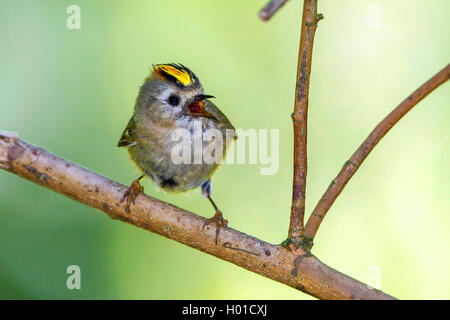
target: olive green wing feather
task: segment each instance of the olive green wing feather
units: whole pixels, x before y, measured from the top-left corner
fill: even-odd
[[[136,128],[134,118],[132,117],[129,121],[118,142],[117,146],[120,147],[130,147],[136,144]]]
[[[234,130],[234,128],[230,121],[228,119],[220,110],[216,105],[209,100],[206,100],[205,107],[206,111],[216,118],[221,127],[225,129],[230,129]]]

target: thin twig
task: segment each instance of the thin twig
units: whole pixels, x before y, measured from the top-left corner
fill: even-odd
[[[111,217],[161,235],[222,259],[269,278],[280,282],[320,299],[392,299],[392,297],[382,292],[371,288],[325,265],[312,255],[287,250],[279,246],[268,243],[230,228],[221,231],[218,245],[215,244],[215,229],[207,226],[203,233],[202,228],[206,219],[177,207],[142,194],[137,197],[131,213],[127,214],[120,200],[127,187],[97,174],[87,169],[63,159],[44,150],[20,140],[15,134],[0,131],[0,167],[17,175],[104,212]]]
[[[260,10],[259,15],[260,19],[264,20],[262,21],[267,21],[272,18],[272,16],[289,0],[270,0],[272,1],[268,2],[264,8]]]
[[[288,239],[299,239],[303,234],[304,223],[305,201],[307,166],[307,126],[308,98],[310,78],[312,56],[314,37],[318,21],[323,17],[317,14],[317,0],[304,0],[299,51],[297,73],[295,96],[294,112],[292,116],[294,132],[294,165],[293,188],[291,212]]]
[[[345,164],[335,179],[331,183],[326,191],[317,204],[306,224],[304,236],[312,240],[316,234],[320,225],[329,209],[342,191],[348,182],[365,159],[383,137],[403,116],[431,92],[450,78],[450,63],[410,95],[386,117],[375,128],[352,156]]]

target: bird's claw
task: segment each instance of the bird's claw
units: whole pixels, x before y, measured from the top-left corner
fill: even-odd
[[[214,216],[211,218],[205,221],[204,225],[203,226],[202,231],[204,231],[204,229],[209,223],[214,222],[216,223],[216,234],[215,242],[216,246],[218,243],[218,239],[221,227],[226,228],[227,228],[228,222],[228,220],[224,219],[222,214],[221,211],[217,210]]]
[[[144,189],[140,184],[139,179],[138,179],[134,181],[123,195],[119,203],[123,203],[126,199],[125,211],[126,213],[130,213],[130,208],[131,204],[135,205],[136,197],[137,199],[138,194],[144,191]]]

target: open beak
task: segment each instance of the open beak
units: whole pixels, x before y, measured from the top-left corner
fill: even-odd
[[[187,110],[188,114],[194,116],[212,118],[216,118],[212,115],[207,111],[206,112],[204,100],[208,98],[213,98],[215,97],[211,95],[207,95],[201,94],[196,96],[195,96],[192,102],[188,105]]]

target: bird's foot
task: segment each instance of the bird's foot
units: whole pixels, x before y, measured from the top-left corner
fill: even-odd
[[[133,181],[129,188],[127,190],[123,195],[120,201],[120,203],[124,202],[126,199],[125,211],[126,213],[130,213],[130,208],[131,204],[135,205],[135,201],[139,193],[144,192],[144,188],[141,186],[140,181],[142,177]]]
[[[206,226],[207,225],[212,222],[216,224],[216,234],[215,243],[217,246],[220,230],[221,227],[226,228],[227,228],[228,222],[223,216],[221,212],[222,211],[217,210],[214,216],[211,218],[205,221],[205,222],[202,229],[202,232]]]

